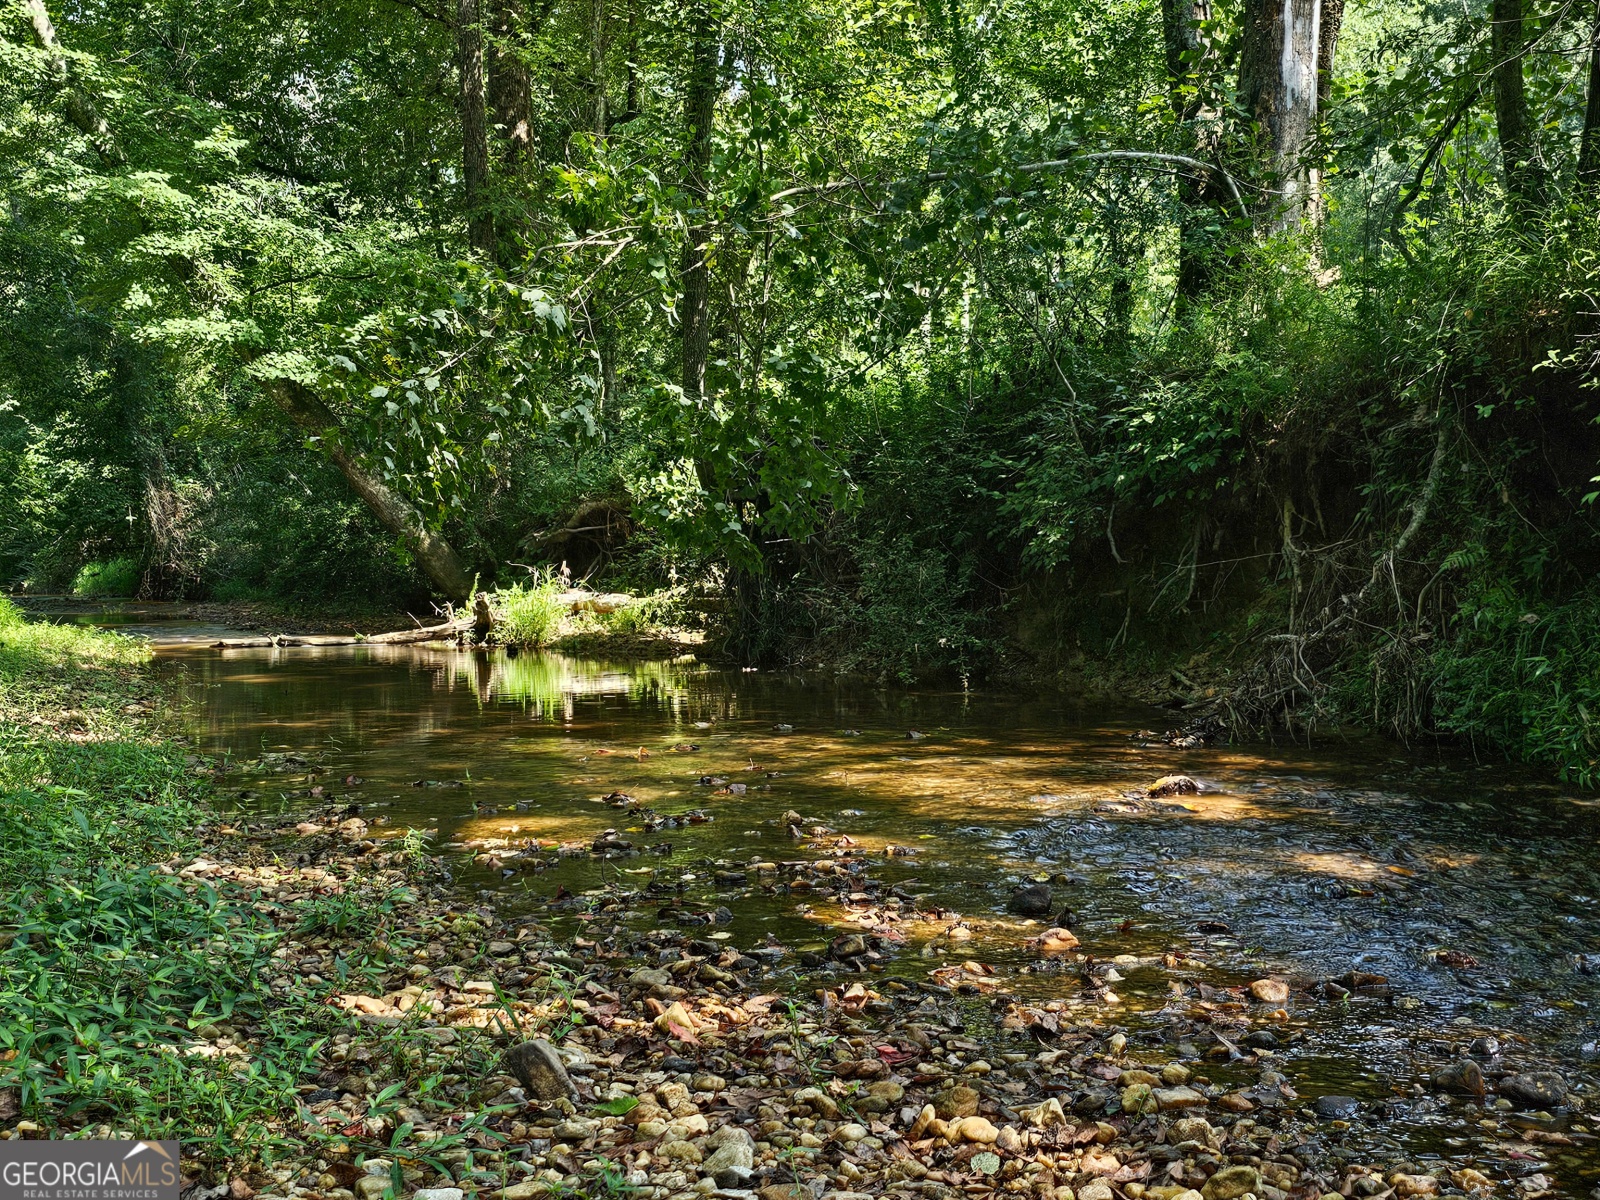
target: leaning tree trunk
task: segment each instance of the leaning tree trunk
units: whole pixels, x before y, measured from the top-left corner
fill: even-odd
[[[1322,0],[1247,0],[1240,66],[1240,99],[1251,120],[1264,198],[1258,209],[1259,224],[1270,230],[1296,228],[1314,209],[1321,182],[1310,153],[1317,120],[1320,78],[1332,65],[1319,63],[1322,44]]]
[[[683,186],[690,199],[689,225],[680,264],[683,291],[682,338],[682,387],[686,397],[697,400],[703,397],[710,344],[709,313],[709,262],[711,233],[707,205],[717,66],[716,30],[711,9],[712,0],[690,0],[690,61],[685,93],[686,139],[683,168]]]
[[[1580,181],[1592,186],[1600,183],[1600,0],[1597,0],[1590,36],[1590,55],[1587,102],[1578,158],[1577,171]]]
[[[350,485],[382,525],[405,544],[430,580],[451,600],[463,603],[471,593],[473,578],[449,544],[441,536],[429,530],[417,510],[364,465],[345,447],[338,419],[321,398],[300,383],[283,377],[261,380],[261,387],[297,425],[318,439]]]
[[[67,115],[72,124],[84,134],[104,166],[110,167],[123,165],[125,159],[115,140],[109,125],[99,112],[92,96],[73,81],[69,64],[43,0],[25,0],[25,7],[36,44],[47,54],[49,74],[55,86],[65,93]]]
[[[1494,62],[1492,75],[1497,131],[1506,188],[1516,207],[1524,211],[1542,206],[1546,198],[1546,182],[1542,166],[1539,162],[1525,96],[1523,60],[1525,53],[1522,0],[1491,0],[1491,45]]]
[[[464,201],[468,224],[468,240],[473,249],[492,259],[494,251],[494,229],[493,216],[487,205],[488,149],[486,120],[483,34],[478,0],[457,0],[456,21],[460,122],[463,151]]]

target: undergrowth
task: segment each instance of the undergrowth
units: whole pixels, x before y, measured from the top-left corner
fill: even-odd
[[[490,596],[495,615],[495,626],[491,635],[492,640],[500,644],[533,647],[545,646],[555,640],[567,610],[558,597],[565,589],[558,581],[534,579],[525,584],[519,584],[497,590]]]
[[[352,989],[387,967],[383,946],[408,946],[384,897],[308,896],[274,918],[257,895],[175,875],[171,866],[196,857],[196,826],[208,813],[209,772],[164,734],[145,643],[80,627],[26,623],[11,602],[0,599],[0,1096],[0,1107],[33,1120],[51,1135],[181,1138],[187,1155],[212,1168],[298,1156],[321,1135],[296,1121],[296,1088],[318,1073],[317,1055],[342,1023],[320,990],[302,987],[275,994],[268,983],[284,969],[275,956],[291,937],[347,936],[334,986]],[[218,1027],[236,1033],[237,1053],[218,1052]]]

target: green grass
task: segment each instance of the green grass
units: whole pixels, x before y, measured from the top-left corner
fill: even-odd
[[[25,623],[13,604],[0,598],[0,1077],[24,1114],[58,1137],[105,1123],[140,1136],[182,1138],[189,1153],[213,1164],[260,1157],[282,1141],[282,1119],[293,1114],[293,1088],[317,1071],[313,1060],[335,1020],[317,995],[275,997],[267,984],[282,968],[270,956],[290,933],[246,894],[173,877],[159,864],[199,849],[194,828],[207,812],[208,782],[159,726],[145,643],[80,627]],[[249,1029],[254,1049],[244,1057],[203,1057],[190,1053],[197,1030],[214,1022]],[[321,929],[340,921],[327,897],[317,911],[298,915],[301,923]],[[354,954],[346,969],[357,981],[370,965]]]
[[[121,557],[107,561],[86,564],[76,574],[72,587],[74,594],[85,597],[130,597],[136,592],[139,581],[138,565],[132,557]]]
[[[491,597],[497,620],[491,639],[501,644],[535,647],[544,646],[555,640],[567,610],[559,599],[564,587],[555,582],[520,585],[498,590]]]

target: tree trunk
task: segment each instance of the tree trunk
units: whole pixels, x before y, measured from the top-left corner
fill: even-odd
[[[1600,183],[1600,0],[1597,0],[1595,14],[1591,28],[1589,73],[1587,103],[1581,139],[1577,170],[1580,181],[1590,184]]]
[[[1333,64],[1320,65],[1322,0],[1248,0],[1240,65],[1240,98],[1254,125],[1255,144],[1265,195],[1259,210],[1259,222],[1267,229],[1295,228],[1303,221],[1320,182],[1309,153],[1316,126],[1321,77]]]
[[[1522,0],[1491,0],[1491,46],[1494,59],[1493,84],[1497,133],[1506,188],[1515,205],[1524,210],[1541,206],[1546,198],[1543,166],[1538,161],[1525,97],[1523,59],[1524,51]]]
[[[1220,112],[1206,76],[1217,58],[1216,50],[1200,27],[1211,17],[1211,0],[1163,0],[1163,27],[1171,105],[1187,152],[1206,162],[1215,159],[1219,145]],[[1177,299],[1180,307],[1204,291],[1212,267],[1209,261],[1213,249],[1207,229],[1217,222],[1218,210],[1227,199],[1210,172],[1181,172],[1177,177],[1177,197],[1181,208]]]
[[[494,233],[493,216],[487,205],[488,149],[486,124],[483,33],[480,18],[479,0],[457,0],[457,18],[456,22],[460,120],[463,150],[463,179],[469,243],[474,250],[492,258],[494,251]]]
[[[49,71],[57,87],[65,93],[67,115],[72,124],[84,134],[105,167],[121,166],[126,160],[117,145],[107,122],[99,113],[92,97],[73,82],[69,65],[43,0],[24,0],[36,45],[48,55]]]
[[[592,120],[593,131],[597,140],[604,140],[608,130],[606,61],[605,56],[605,9],[604,0],[591,0],[590,31],[591,80],[594,93]]]
[[[416,509],[374,474],[346,449],[337,417],[317,395],[298,382],[284,378],[262,379],[261,387],[298,426],[319,439],[333,462],[380,523],[405,544],[429,578],[451,600],[464,603],[471,591],[473,578],[451,547],[441,536],[430,531]]]
[[[488,54],[488,100],[493,116],[502,161],[513,173],[531,156],[531,82],[528,67],[513,48],[519,44],[523,34],[520,0],[495,0],[493,11],[493,37]]]
[[[707,207],[709,169],[716,86],[718,47],[710,0],[690,0],[690,65],[685,91],[686,142],[684,152],[683,185],[692,202],[687,235],[681,258],[681,277],[684,296],[682,319],[682,386],[685,396],[696,401],[703,396],[709,351],[709,277],[710,229]]]

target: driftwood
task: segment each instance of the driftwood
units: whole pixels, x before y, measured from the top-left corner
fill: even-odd
[[[475,619],[473,615],[466,615],[438,625],[369,635],[310,635],[294,636],[272,635],[262,638],[223,639],[210,644],[214,649],[270,648],[303,646],[316,647],[328,646],[413,644],[439,640],[447,640],[474,629]]]
[[[453,639],[469,633],[475,642],[484,643],[493,627],[494,619],[488,597],[479,591],[472,609],[439,625],[368,635],[268,635],[264,637],[221,639],[208,645],[215,649],[278,648],[283,647],[333,647],[357,645],[401,645]],[[596,593],[576,587],[561,594],[557,600],[570,612],[614,613],[634,602],[635,597],[625,593]]]
[[[571,612],[591,612],[599,614],[607,614],[616,612],[626,607],[635,600],[634,596],[624,593],[595,593],[582,589],[569,589],[557,598]]]

